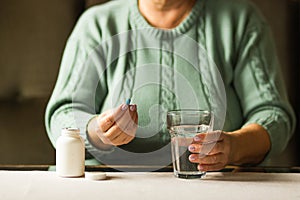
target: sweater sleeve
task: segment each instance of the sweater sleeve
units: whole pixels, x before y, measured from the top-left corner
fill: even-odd
[[[81,15],[68,40],[64,51],[57,81],[46,109],[45,122],[48,135],[54,147],[57,139],[59,136],[62,128],[67,127],[75,127],[80,128],[81,136],[85,139],[86,151],[98,160],[103,156],[112,153],[115,149],[105,151],[96,148],[90,143],[86,133],[87,125],[90,119],[104,110],[112,108],[108,106],[104,107],[105,101],[107,104],[108,98],[108,83],[111,78],[108,72],[107,67],[114,58],[108,56],[109,52],[117,48],[113,48],[111,42],[106,42],[113,36],[128,29],[128,8],[129,4],[125,1],[112,1],[105,4],[92,7],[87,10]]]
[[[86,36],[82,33],[83,27],[79,28],[77,27],[84,23],[79,23],[73,32],[66,45],[61,64],[58,78],[53,92],[46,109],[45,123],[48,135],[54,147],[56,146],[56,141],[60,135],[61,129],[65,127],[76,127],[80,129],[81,135],[84,138],[87,152],[97,157],[110,152],[97,149],[88,141],[86,133],[86,127],[89,120],[94,116],[99,113],[100,108],[107,94],[105,71],[105,63],[99,52],[99,45],[90,40],[91,36]],[[76,30],[82,30],[77,32]]]
[[[287,145],[293,133],[295,126],[295,118],[294,113],[289,103],[285,89],[274,46],[268,25],[262,20],[260,16],[254,13],[250,18],[247,25],[246,30],[239,48],[238,60],[236,64],[234,75],[234,86],[237,92],[243,110],[243,114],[246,120],[244,126],[252,123],[256,123],[264,127],[268,132],[271,142],[271,149],[265,159],[265,161],[272,157],[277,155],[283,151]]]

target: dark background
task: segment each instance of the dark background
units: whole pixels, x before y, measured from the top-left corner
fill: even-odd
[[[0,132],[0,164],[55,164],[55,152],[46,134],[44,124],[44,115],[46,104],[52,91],[58,72],[60,62],[65,43],[80,14],[88,7],[105,1],[97,0],[53,0],[49,1],[37,0],[0,0],[0,7]],[[298,121],[297,129],[286,151],[280,156],[272,161],[269,165],[284,166],[300,165],[300,154],[295,153],[300,151],[299,120],[300,107],[298,103],[299,99],[300,86],[299,81],[300,77],[299,48],[300,44],[299,39],[300,35],[299,30],[300,26],[299,19],[299,0],[253,0],[265,16],[272,29],[286,85],[292,105],[295,109]]]

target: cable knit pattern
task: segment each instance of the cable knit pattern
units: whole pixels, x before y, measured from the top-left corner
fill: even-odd
[[[270,83],[270,81],[267,76],[268,73],[262,60],[260,56],[262,56],[261,55],[258,49],[256,47],[253,51],[253,56],[251,60],[250,59],[252,74],[256,82],[258,88],[261,92],[261,98],[265,100],[266,101],[270,102],[279,99],[276,97],[276,93]]]
[[[127,65],[125,70],[126,74],[124,75],[124,79],[123,90],[121,90],[122,94],[121,96],[125,97],[126,99],[128,98],[132,98],[133,94],[134,85],[136,64],[136,52],[135,48],[136,44],[136,36],[133,31],[133,36],[129,38],[129,46],[132,46],[133,51],[130,51],[127,53],[126,60]]]
[[[174,109],[174,104],[176,100],[173,95],[172,91],[174,91],[174,72],[173,61],[174,57],[173,53],[174,49],[173,44],[173,38],[171,34],[166,33],[162,35],[161,42],[161,66],[160,79],[161,83],[160,87],[161,95],[160,93],[159,104],[161,105],[160,118],[160,127],[162,127],[165,121],[166,112],[169,110]]]

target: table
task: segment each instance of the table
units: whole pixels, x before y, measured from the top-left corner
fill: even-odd
[[[300,199],[300,173],[272,173],[250,172],[211,172],[203,179],[198,179],[188,180],[175,178],[171,172],[107,172],[107,179],[100,181],[93,181],[82,178],[64,178],[58,177],[54,171],[41,171],[37,170],[31,171],[26,171],[0,170],[0,200],[16,200],[20,199],[37,200],[58,200],[62,199],[83,200],[101,199],[106,200],[120,199],[141,200],[150,200],[205,199],[239,199],[288,199],[286,200]]]

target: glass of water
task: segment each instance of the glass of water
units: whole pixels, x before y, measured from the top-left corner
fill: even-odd
[[[188,146],[193,142],[193,138],[197,135],[203,133],[209,132],[213,130],[213,124],[214,120],[212,112],[208,111],[200,110],[176,110],[167,112],[167,125],[169,132],[171,136],[172,158],[173,161],[174,175],[179,178],[191,179],[192,178],[200,178],[205,176],[205,172],[199,171],[197,167],[198,165],[197,163],[193,163],[189,161],[189,155],[191,154],[188,149]]]

